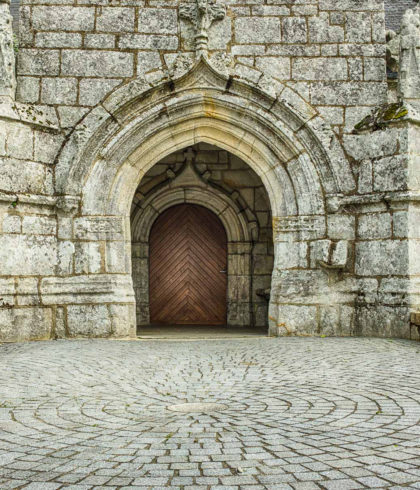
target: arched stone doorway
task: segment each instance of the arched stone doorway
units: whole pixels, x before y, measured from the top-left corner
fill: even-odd
[[[216,146],[204,143],[200,143],[175,152],[162,159],[145,174],[135,194],[131,211],[132,257],[133,282],[136,300],[137,327],[150,325],[149,268],[149,246],[150,232],[154,222],[168,209],[179,204],[187,204],[203,206],[219,218],[226,232],[227,240],[227,313],[226,322],[227,326],[268,327],[268,301],[274,257],[272,226],[272,216],[269,198],[261,179],[243,160]]]
[[[273,221],[274,259],[269,310],[270,333],[274,335],[313,335],[331,331],[341,335],[351,333],[357,289],[345,273],[352,260],[352,245],[340,229],[343,224],[354,228],[354,223],[348,223],[341,205],[344,196],[353,192],[356,185],[349,162],[336,135],[314,108],[290,88],[281,85],[253,84],[230,77],[201,57],[188,72],[170,79],[135,80],[122,86],[84,117],[66,141],[57,160],[55,175],[57,190],[63,196],[58,200],[59,223],[72,228],[71,245],[80,248],[80,255],[89,260],[89,252],[94,245],[101,255],[101,274],[45,279],[41,288],[46,302],[67,299],[68,295],[78,304],[78,311],[93,309],[92,305],[100,305],[105,319],[112,324],[111,335],[135,335],[135,302],[131,269],[130,207],[138,185],[155,164],[172,153],[198,143],[214,145],[241,159],[258,175],[268,195]],[[235,233],[242,233],[250,224],[238,215]],[[57,247],[69,246],[67,236],[62,234]],[[198,195],[189,196],[199,201],[207,194],[203,188]]]

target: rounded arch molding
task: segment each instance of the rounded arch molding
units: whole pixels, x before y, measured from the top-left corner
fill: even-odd
[[[137,326],[150,325],[149,298],[149,238],[152,227],[157,218],[166,210],[179,204],[193,204],[202,206],[211,211],[220,219],[226,232],[228,245],[227,254],[227,289],[228,293],[227,302],[227,321],[230,326],[249,326],[252,322],[252,280],[249,272],[251,268],[252,244],[253,236],[257,233],[256,222],[247,220],[245,215],[238,207],[234,200],[213,188],[206,189],[201,186],[197,187],[179,187],[153,192],[151,196],[142,203],[141,207],[136,207],[131,220],[133,285],[136,298],[136,320]]]

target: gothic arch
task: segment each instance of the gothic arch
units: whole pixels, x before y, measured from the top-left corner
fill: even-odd
[[[146,81],[136,80],[115,91],[83,119],[69,137],[58,158],[56,168],[56,185],[60,194],[79,196],[82,201],[81,212],[85,214],[128,215],[130,199],[143,174],[157,161],[172,152],[200,141],[218,146],[240,157],[260,176],[268,192],[274,216],[307,215],[324,214],[324,199],[326,194],[348,193],[354,189],[355,183],[349,164],[334,133],[310,105],[287,87],[276,97],[245,82],[231,79],[218,72],[204,59],[200,59],[189,72],[175,80],[163,81],[152,88]]]
[[[322,240],[327,237],[326,200],[332,196],[352,193],[356,185],[349,163],[335,134],[312,107],[290,88],[282,86],[275,95],[270,89],[226,76],[212,67],[206,59],[202,58],[183,76],[151,83],[137,79],[116,90],[86,116],[69,136],[57,159],[55,176],[57,190],[63,197],[63,209],[68,201],[74,204],[77,226],[88,228],[92,236],[117,237],[129,251],[131,241],[129,221],[131,203],[137,187],[143,176],[154,164],[173,152],[200,142],[209,143],[240,157],[259,176],[268,194],[272,213],[275,248],[275,261],[270,303],[270,321],[273,331],[279,327],[280,303],[299,303],[299,292],[283,291],[281,272],[297,274],[309,267],[309,244],[304,240]],[[124,267],[125,280],[131,284],[129,257]],[[127,298],[132,294],[127,288],[123,292]],[[106,264],[107,270],[114,271],[113,265]],[[107,256],[114,260],[111,251]]]

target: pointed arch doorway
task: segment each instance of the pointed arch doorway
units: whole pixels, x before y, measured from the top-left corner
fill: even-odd
[[[202,206],[194,204],[182,204],[171,207],[158,216],[152,227],[149,240],[150,252],[149,286],[150,290],[150,324],[193,325],[225,325],[227,321],[227,241],[226,232],[221,221],[213,212]]]

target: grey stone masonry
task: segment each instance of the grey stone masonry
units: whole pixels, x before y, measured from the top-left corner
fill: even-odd
[[[9,1],[0,0],[0,342],[68,337],[135,337],[136,325],[148,322],[148,235],[154,219],[169,206],[182,202],[202,205],[218,215],[228,237],[227,324],[239,326],[264,325],[271,336],[372,336],[419,339],[420,309],[419,131],[420,91],[420,6],[405,11],[400,35],[393,38],[393,54],[399,59],[398,90],[389,90],[386,73],[387,49],[383,0],[246,0],[190,0],[122,0],[118,3],[99,0],[23,0],[20,10],[19,48],[13,41]],[[182,160],[191,150],[204,159],[187,172]]]

